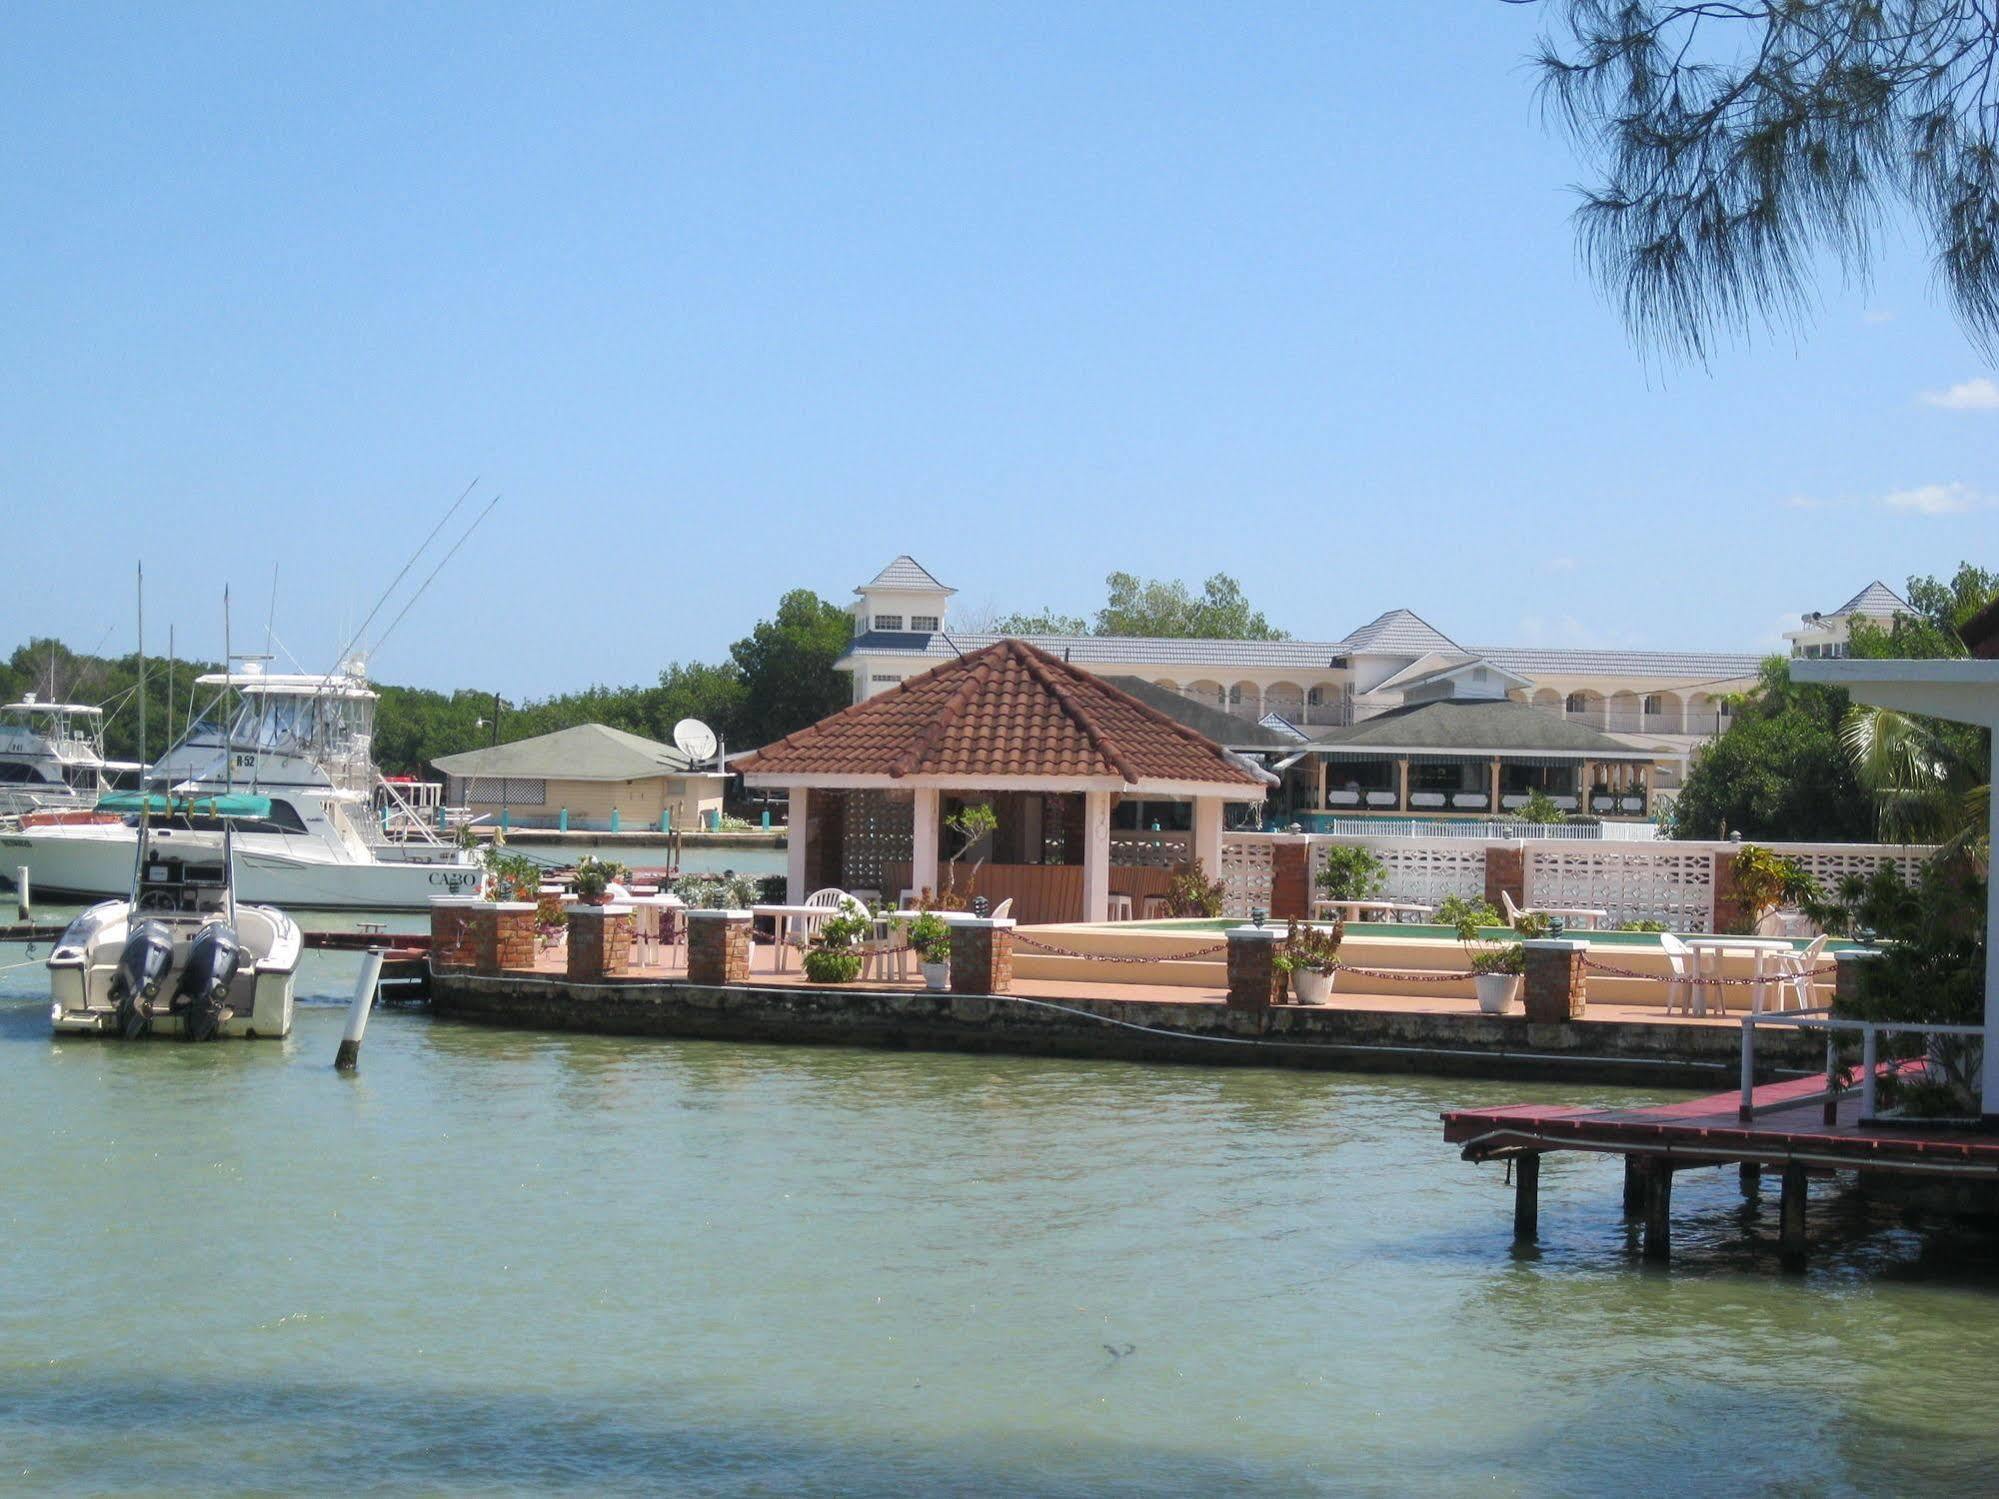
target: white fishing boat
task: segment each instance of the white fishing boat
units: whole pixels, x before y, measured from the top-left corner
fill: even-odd
[[[436,895],[477,893],[484,870],[476,854],[423,825],[422,817],[399,818],[393,838],[385,831],[375,798],[387,784],[377,773],[371,755],[375,695],[356,661],[327,675],[268,673],[252,668],[202,676],[196,685],[216,693],[217,717],[194,724],[147,772],[147,789],[193,802],[152,822],[151,842],[189,862],[212,861],[222,848],[223,820],[201,810],[203,797],[249,792],[269,803],[262,816],[232,819],[236,886],[243,900],[295,909],[424,909]],[[0,831],[0,880],[25,866],[37,898],[102,898],[127,890],[139,832],[136,814],[118,818]]]
[[[88,813],[111,787],[110,774],[118,770],[137,771],[139,767],[118,765],[104,758],[102,709],[91,705],[41,701],[27,693],[20,701],[0,706],[0,818],[17,818],[33,814]]]
[[[236,901],[233,824],[269,816],[267,798],[242,795],[189,799],[145,793],[113,793],[101,805],[136,817],[134,860],[128,897],[95,905],[71,922],[47,962],[51,983],[51,1024],[57,1035],[174,1036],[198,1042],[223,1038],[279,1039],[288,1034],[293,1021],[295,976],[304,940],[296,923],[278,908]],[[219,847],[153,841],[153,821],[178,817],[209,817],[222,823]]]

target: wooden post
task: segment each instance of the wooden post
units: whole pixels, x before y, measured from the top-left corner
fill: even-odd
[[[1398,811],[1409,811],[1409,761],[1406,756],[1397,760],[1398,772]]]
[[[1672,1172],[1669,1162],[1663,1156],[1648,1160],[1646,1174],[1646,1208],[1644,1230],[1643,1258],[1656,1263],[1667,1263],[1671,1258],[1670,1227]]]
[[[1625,1154],[1624,1159],[1623,1212],[1627,1217],[1636,1216],[1643,1212],[1645,1201],[1645,1168],[1643,1158],[1635,1154]]]
[[[1753,1161],[1744,1161],[1739,1164],[1738,1175],[1740,1189],[1745,1196],[1757,1196],[1760,1192],[1760,1184],[1761,1168],[1760,1163]]]
[[[1796,1162],[1787,1162],[1783,1169],[1780,1208],[1780,1257],[1786,1269],[1803,1269],[1807,1252],[1806,1214],[1808,1199],[1806,1166]]]
[[[1501,761],[1495,756],[1490,765],[1490,797],[1488,811],[1496,816],[1501,810],[1500,798],[1501,794]]]
[[[1541,1152],[1528,1151],[1515,1159],[1514,1237],[1516,1242],[1530,1243],[1536,1240],[1538,1233],[1538,1187]]]

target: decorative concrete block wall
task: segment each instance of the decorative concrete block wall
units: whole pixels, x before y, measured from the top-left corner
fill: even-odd
[[[739,985],[747,981],[750,973],[751,913],[745,910],[689,910],[688,914],[688,979],[690,983],[713,986]]]
[[[628,905],[578,906],[569,908],[566,973],[571,980],[589,982],[618,977],[628,970],[633,940],[633,909]]]

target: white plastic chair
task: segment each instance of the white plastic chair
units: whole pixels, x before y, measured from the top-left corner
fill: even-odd
[[[1522,913],[1513,900],[1509,891],[1502,887],[1501,891],[1503,910],[1507,925],[1511,927],[1517,925]]]
[[[1672,933],[1659,933],[1660,944],[1670,966],[1671,976],[1668,980],[1667,1014],[1673,1014],[1676,1005],[1683,1014],[1691,1014],[1696,975],[1694,951]]]
[[[633,929],[633,957],[636,964],[641,967],[657,965],[659,957],[660,927],[660,908],[650,904],[634,904],[632,911]]]
[[[1002,919],[1010,917],[1011,910],[1013,905],[1014,898],[1008,897],[992,910],[991,919]]]
[[[1776,955],[1776,1008],[1781,1009],[1783,993],[1788,989],[1796,1000],[1796,1009],[1809,1009],[1815,1006],[1813,972],[1828,940],[1826,934],[1819,934],[1803,951]]]

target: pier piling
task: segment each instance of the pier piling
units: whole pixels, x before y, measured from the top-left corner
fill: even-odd
[[[370,1011],[378,986],[384,955],[381,949],[373,949],[364,955],[360,974],[335,1061],[336,1070],[355,1070],[358,1066],[358,1056]]]
[[[1538,1238],[1538,1187],[1541,1152],[1529,1151],[1521,1154],[1514,1162],[1515,1171],[1514,1237],[1516,1242],[1531,1243]]]
[[[15,881],[17,896],[17,918],[23,922],[31,920],[30,870],[28,866],[17,866],[15,873]]]
[[[1758,1196],[1760,1192],[1761,1163],[1753,1161],[1745,1161],[1739,1164],[1738,1173],[1739,1185],[1744,1197]]]
[[[1780,1207],[1779,1257],[1786,1269],[1803,1270],[1807,1254],[1806,1213],[1808,1201],[1808,1170],[1802,1163],[1790,1162],[1783,1168]]]
[[[1623,1155],[1623,1210],[1626,1217],[1636,1217],[1644,1211],[1646,1173],[1642,1158],[1634,1153]]]
[[[1670,1164],[1661,1158],[1647,1162],[1645,1170],[1645,1211],[1643,1257],[1648,1261],[1667,1263],[1671,1256],[1670,1212],[1673,1173]]]

